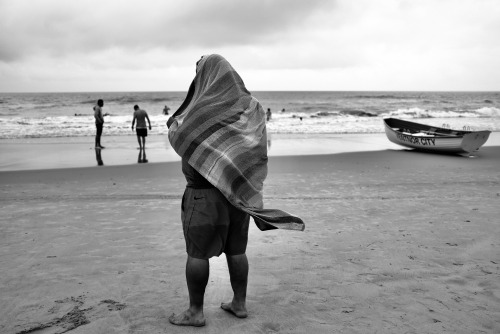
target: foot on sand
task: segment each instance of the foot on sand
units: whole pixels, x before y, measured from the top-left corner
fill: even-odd
[[[233,304],[231,303],[221,303],[221,308],[226,311],[230,313],[239,318],[246,318],[248,315],[248,313],[245,307],[241,308],[233,307]]]
[[[203,314],[192,314],[192,312],[188,310],[186,310],[186,311],[178,315],[172,314],[169,318],[170,323],[180,326],[189,326],[200,327],[205,326],[205,319]]]

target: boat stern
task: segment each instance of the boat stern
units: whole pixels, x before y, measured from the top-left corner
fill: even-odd
[[[488,139],[491,132],[489,131],[478,131],[476,132],[472,132],[464,135],[462,141],[462,149],[468,153],[470,153],[479,150],[480,147],[485,144]]]

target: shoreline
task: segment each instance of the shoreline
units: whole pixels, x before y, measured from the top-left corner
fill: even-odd
[[[94,150],[93,145],[94,137],[75,137],[6,139],[0,140],[0,154],[2,158],[0,165],[0,172],[9,171],[89,167],[97,167],[99,158],[103,163],[102,167],[137,164],[139,152],[136,136],[129,136],[103,136],[102,142],[107,147],[102,150]],[[268,157],[289,155],[298,156],[302,155],[333,154],[352,152],[393,150],[404,150],[406,149],[389,141],[384,133],[358,133],[354,134],[268,134]],[[170,146],[166,135],[148,135],[146,145],[146,155],[149,163],[180,161],[180,159]],[[490,146],[500,146],[500,132],[492,132],[489,139],[479,151]]]

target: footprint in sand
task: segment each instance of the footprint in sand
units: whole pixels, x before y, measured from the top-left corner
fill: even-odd
[[[65,333],[73,330],[103,316],[102,312],[102,308],[105,307],[110,311],[119,311],[125,308],[126,304],[120,303],[110,299],[103,300],[96,306],[91,306],[86,308],[82,308],[85,302],[85,297],[84,295],[76,297],[70,297],[60,300],[55,301],[56,304],[48,310],[48,313],[53,315],[60,314],[62,315],[49,321],[36,323],[36,322],[26,329],[16,332],[16,334],[56,333]]]
[[[264,332],[264,333],[275,332],[279,332],[281,325],[277,323],[268,322],[264,322],[263,324],[262,322],[262,328]]]

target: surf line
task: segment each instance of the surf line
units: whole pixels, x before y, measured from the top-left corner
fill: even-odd
[[[397,138],[402,141],[411,143],[416,145],[431,146],[435,146],[435,138],[417,137],[415,137],[408,135],[397,133],[396,134]]]

